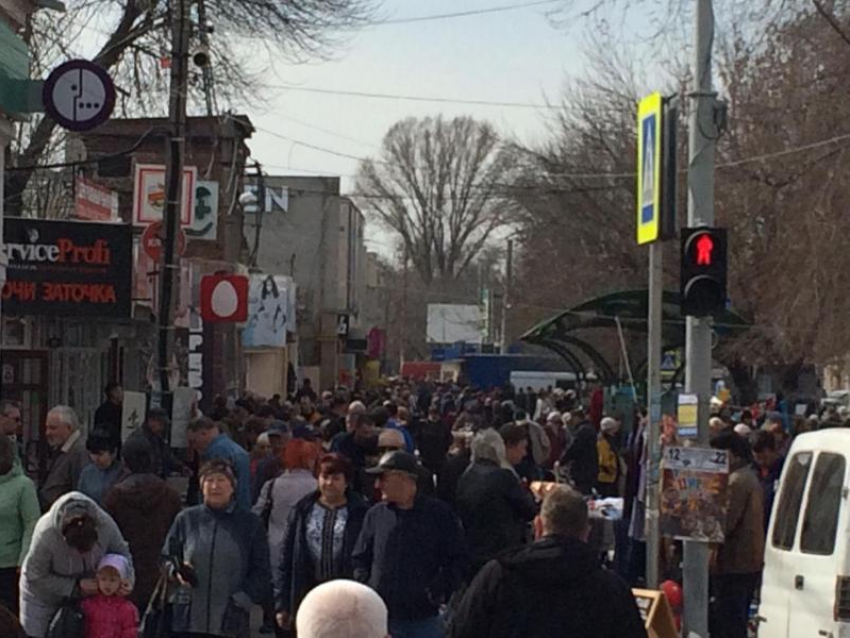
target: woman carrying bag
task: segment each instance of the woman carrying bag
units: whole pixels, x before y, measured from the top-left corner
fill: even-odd
[[[199,477],[204,504],[186,509],[179,514],[172,525],[163,548],[163,556],[174,580],[170,614],[172,635],[179,637],[205,638],[218,637],[247,638],[250,630],[250,612],[254,604],[260,604],[271,577],[266,532],[259,517],[248,511],[237,508],[234,499],[236,480],[232,467],[226,460],[211,460],[202,466]]]

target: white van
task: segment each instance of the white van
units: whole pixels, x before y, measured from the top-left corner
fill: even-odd
[[[510,382],[517,390],[522,389],[524,390],[530,387],[536,392],[542,391],[550,387],[554,388],[559,387],[565,389],[576,388],[577,377],[574,373],[570,372],[536,371],[512,371],[510,374]]]
[[[759,638],[850,638],[850,508],[848,501],[848,457],[850,453],[850,429],[829,429],[798,436],[792,445],[781,476],[779,492],[774,503],[766,542],[764,571],[761,592]]]

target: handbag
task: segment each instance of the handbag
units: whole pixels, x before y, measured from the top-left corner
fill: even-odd
[[[266,483],[267,491],[265,504],[261,514],[261,519],[265,528],[268,530],[272,511],[274,506],[273,492],[275,481],[276,483],[277,478],[273,478]]]
[[[167,573],[163,572],[158,580],[141,620],[139,631],[139,638],[169,638],[171,629],[171,605],[168,600],[168,585],[169,581]]]
[[[85,622],[83,613],[77,600],[70,599],[66,599],[51,618],[45,638],[85,638]]]

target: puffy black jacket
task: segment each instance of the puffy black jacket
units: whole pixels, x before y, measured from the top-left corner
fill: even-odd
[[[488,563],[473,581],[453,616],[449,636],[456,638],[645,638],[647,634],[630,589],[617,575],[600,567],[592,549],[581,541],[556,537],[547,537],[527,547]]]
[[[459,480],[456,495],[456,509],[463,523],[472,558],[473,569],[478,569],[505,550],[519,546],[523,543],[527,523],[533,519],[537,511],[533,495],[523,488],[514,474],[489,460],[481,459],[470,466]]]

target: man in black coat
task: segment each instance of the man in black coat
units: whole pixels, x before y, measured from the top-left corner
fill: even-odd
[[[417,441],[422,465],[430,471],[432,475],[438,475],[446,461],[453,440],[451,428],[446,425],[440,417],[437,407],[430,407],[428,414],[428,419],[419,427]]]
[[[121,444],[122,415],[123,403],[123,389],[117,382],[109,382],[104,388],[105,402],[96,409],[94,417],[94,424],[95,428],[103,429],[109,432],[111,440],[116,448],[120,450]]]
[[[516,636],[527,638],[547,637],[570,638],[646,638],[647,634],[631,590],[617,575],[600,567],[595,553],[586,543],[589,531],[587,506],[581,495],[569,487],[560,485],[553,488],[545,497],[540,515],[535,520],[536,543],[489,562],[473,581],[452,618],[449,638],[510,638]]]
[[[419,494],[417,486],[420,468],[414,456],[401,450],[385,453],[377,467],[368,471],[379,477],[377,481],[384,499],[368,511],[352,556],[355,579],[372,587],[386,603],[389,613],[390,635],[400,637],[443,638],[444,634],[439,609],[460,585],[467,569],[468,557],[460,524],[450,507],[440,500]]]
[[[456,493],[456,509],[462,521],[472,556],[473,571],[479,570],[489,561],[505,550],[522,545],[526,536],[527,525],[535,516],[537,509],[534,499],[530,492],[521,485],[518,476],[509,468],[505,455],[505,445],[497,430],[489,429],[478,433],[472,441],[472,463],[459,480]]]
[[[575,430],[573,444],[565,451],[561,461],[561,465],[569,465],[571,477],[577,490],[586,495],[590,495],[597,481],[599,468],[597,445],[598,433],[590,421],[586,419],[584,411],[579,409],[573,412],[573,419],[578,420],[579,424]]]

